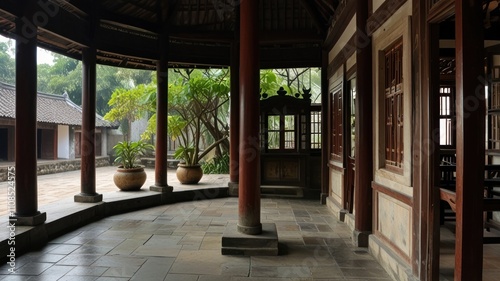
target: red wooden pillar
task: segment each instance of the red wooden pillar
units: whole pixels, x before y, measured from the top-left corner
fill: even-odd
[[[262,231],[262,226],[260,220],[260,162],[259,139],[259,25],[258,21],[259,17],[258,11],[259,5],[259,1],[242,1],[240,5],[240,119],[240,125],[239,194],[239,212],[238,231],[245,234],[260,234]]]
[[[230,101],[230,175],[229,190],[231,196],[238,196],[239,168],[239,132],[240,128],[239,101],[239,46],[238,42],[234,42],[231,47],[230,86],[230,94],[231,92]]]
[[[102,194],[96,194],[96,187],[95,142],[95,123],[96,101],[96,49],[92,47],[82,49],[82,67],[83,71],[82,84],[82,121],[81,146],[81,193],[74,196],[74,202],[86,202],[90,203],[102,201]]]
[[[20,14],[16,23],[16,109],[15,132],[15,182],[16,186],[15,207],[15,214],[9,213],[16,225],[37,225],[46,221],[46,214],[38,212],[37,191],[37,82],[37,63],[36,26],[34,25],[33,33],[29,33],[22,28],[26,26],[21,19],[29,19],[33,18],[33,6],[29,3],[23,2],[19,4]]]
[[[357,45],[356,60],[357,69],[356,88],[357,93],[356,98],[356,121],[355,126],[356,136],[355,155],[356,159],[355,188],[355,235],[354,240],[358,246],[366,247],[368,242],[367,238],[367,234],[371,233],[372,227],[372,192],[371,185],[373,177],[372,142],[373,137],[372,132],[372,59],[371,38],[368,42],[367,36],[363,36],[363,38],[355,42],[363,42],[363,45]],[[366,32],[366,25],[368,17],[368,1],[362,0],[356,0],[356,13],[357,37],[362,36],[360,32]]]
[[[321,88],[321,97],[322,109],[321,114],[322,126],[321,131],[323,132],[321,138],[322,147],[321,154],[321,199],[320,197],[321,204],[326,204],[326,199],[329,195],[329,169],[328,164],[329,156],[328,158],[329,153],[328,148],[329,148],[328,141],[328,122],[327,122],[329,114],[328,97],[329,92],[328,85],[329,85],[327,72],[328,68],[328,50],[322,50]]]
[[[150,187],[150,190],[161,192],[171,192],[174,188],[168,185],[167,180],[167,169],[168,137],[167,133],[168,111],[168,36],[162,33],[159,38],[159,58],[157,62],[157,99],[156,118],[157,122],[156,129],[155,166],[155,185]]]
[[[456,233],[455,256],[455,280],[482,280],[483,242],[483,198],[485,135],[485,112],[484,87],[480,79],[485,76],[484,65],[484,54],[482,6],[480,1],[455,0],[456,60],[456,116],[457,136],[456,155],[457,159],[456,176]]]

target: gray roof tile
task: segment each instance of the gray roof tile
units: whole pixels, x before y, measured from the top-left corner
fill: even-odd
[[[81,107],[72,102],[66,95],[60,95],[45,94],[39,92],[37,100],[37,120],[38,122],[68,125],[81,126],[82,122],[82,111]],[[15,119],[15,95],[16,91],[14,86],[6,84],[0,82],[0,117],[10,118]],[[106,121],[100,115],[96,114],[96,127],[109,127],[116,128],[117,124]]]

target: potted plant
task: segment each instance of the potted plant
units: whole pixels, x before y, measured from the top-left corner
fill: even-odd
[[[181,160],[177,169],[177,177],[181,183],[190,184],[198,183],[203,174],[199,161],[215,148],[217,148],[216,155],[220,155],[229,150],[229,143],[227,135],[228,128],[226,123],[229,103],[229,82],[227,78],[228,72],[223,70],[205,71],[190,69],[182,70],[172,70],[179,75],[177,80],[169,84],[168,94],[169,113],[167,125],[168,135],[177,145],[174,153],[174,157]],[[156,116],[152,115],[148,123],[148,127],[142,137],[144,139],[150,139],[155,132],[156,126]],[[145,98],[153,105],[150,109],[153,113],[156,106],[156,95],[150,95]]]
[[[184,119],[179,115],[170,115],[168,118],[168,130],[173,141],[179,140],[179,145],[174,154],[174,158],[181,160],[176,171],[176,175],[180,183],[185,184],[195,184],[199,182],[204,174],[199,161],[208,154],[208,153],[228,137],[226,136],[216,141],[200,153],[199,145],[200,135],[199,124],[194,127],[199,129],[193,131],[187,130],[190,123]],[[193,132],[194,142],[189,141],[188,132]],[[195,119],[194,122],[196,123],[201,121]]]
[[[115,163],[120,163],[114,175],[113,179],[116,186],[122,190],[127,191],[138,190],[142,187],[146,180],[147,175],[146,174],[143,166],[136,164],[137,160],[147,152],[154,149],[152,145],[142,141],[122,141],[115,145],[113,148],[116,154]]]

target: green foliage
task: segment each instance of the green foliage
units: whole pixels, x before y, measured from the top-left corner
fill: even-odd
[[[197,164],[207,153],[216,148],[226,151],[230,148],[227,140],[229,103],[229,71],[225,69],[202,70],[194,69],[169,70],[168,101],[169,105],[168,134],[174,140],[178,140],[180,145],[174,156],[189,165]],[[156,131],[156,118],[152,117],[149,121],[147,131],[141,136],[144,140],[151,138]],[[156,96],[150,95],[144,99],[150,104],[149,109],[156,108]],[[203,151],[199,150],[202,146],[206,147]]]
[[[14,84],[15,82],[15,60],[8,54],[11,50],[11,48],[9,44],[8,43],[0,42],[0,81],[10,84]]]
[[[152,145],[142,141],[131,142],[127,141],[122,141],[124,142],[120,142],[113,147],[116,155],[115,163],[119,163],[123,168],[128,169],[133,168],[138,166],[134,163],[140,159],[138,158],[144,155],[149,151],[155,149]]]
[[[120,88],[114,91],[108,103],[111,108],[109,112],[104,117],[104,119],[113,122],[125,120],[128,122],[127,128],[131,128],[131,122],[141,118],[144,114],[149,109],[148,105],[143,103],[144,96],[148,95],[156,90],[152,85],[146,85],[142,84],[130,90]],[[123,133],[127,133],[129,139],[130,137],[130,130],[128,129]]]
[[[218,157],[212,159],[204,163],[203,162],[202,169],[204,174],[228,174],[229,172],[230,157],[228,153],[224,153],[224,154]]]

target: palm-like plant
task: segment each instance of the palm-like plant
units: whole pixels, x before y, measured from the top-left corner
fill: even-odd
[[[154,146],[148,143],[141,141],[123,141],[116,144],[113,148],[115,150],[116,156],[115,163],[120,163],[120,166],[126,169],[129,169],[137,167],[135,163],[140,157],[145,155],[149,151],[153,150]]]

